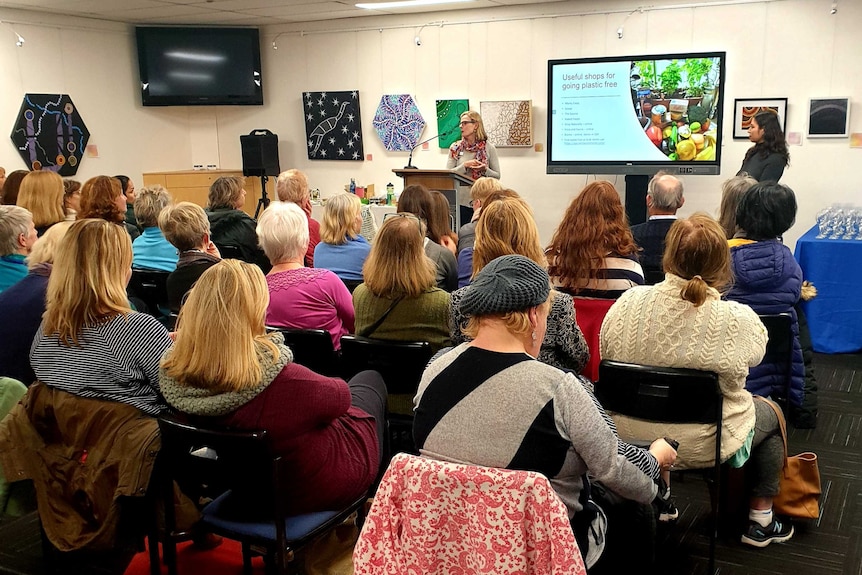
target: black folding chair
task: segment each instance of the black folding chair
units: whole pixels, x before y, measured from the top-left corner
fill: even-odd
[[[127,290],[128,296],[140,299],[147,307],[147,313],[157,318],[162,319],[169,315],[169,302],[166,284],[167,278],[171,272],[156,270],[133,268]]]
[[[606,411],[644,420],[667,423],[686,424],[710,424],[716,426],[715,443],[715,459],[713,468],[714,494],[711,498],[712,522],[710,535],[709,574],[714,573],[715,561],[715,548],[718,531],[719,498],[721,482],[721,437],[723,396],[715,373],[690,369],[658,367],[602,360],[599,367],[599,378],[595,385],[595,395]]]
[[[429,342],[410,342],[383,340],[351,335],[341,337],[341,366],[344,377],[348,379],[360,371],[368,369],[377,371],[381,374],[390,395],[408,395],[412,398],[418,390],[418,386],[423,372],[433,353]],[[418,454],[412,436],[413,415],[390,413],[388,415],[390,450],[392,454],[401,451]]]
[[[294,362],[309,368],[319,374],[331,376],[340,375],[339,362],[339,357],[334,349],[330,333],[326,330],[320,329],[310,329],[267,327],[271,331],[278,331],[284,336],[285,344],[290,348],[294,355]]]
[[[773,363],[782,367],[784,379],[783,396],[773,397],[776,402],[780,404],[787,414],[789,409],[792,377],[793,345],[792,317],[788,312],[779,314],[768,314],[759,316],[768,333],[768,340],[765,355],[762,363]]]
[[[288,516],[287,509],[291,494],[278,487],[286,482],[282,480],[292,472],[281,458],[271,453],[267,433],[263,431],[236,431],[203,428],[183,422],[171,416],[161,416],[159,420],[162,442],[159,469],[165,512],[164,560],[171,575],[177,575],[176,540],[188,538],[188,533],[177,532],[175,512],[172,504],[174,480],[186,493],[197,493],[203,485],[216,498],[204,507],[198,529],[242,542],[243,574],[252,575],[252,555],[263,555],[271,570],[279,574],[287,573],[296,550],[339,525],[353,513],[360,510],[366,499],[365,494],[343,509]]]

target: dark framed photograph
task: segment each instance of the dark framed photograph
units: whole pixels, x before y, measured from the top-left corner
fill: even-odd
[[[809,102],[808,138],[843,138],[849,136],[849,98],[812,98]]]
[[[748,139],[748,129],[753,118],[758,114],[765,111],[774,111],[778,116],[782,131],[786,135],[786,113],[788,98],[742,98],[734,100],[733,139]]]

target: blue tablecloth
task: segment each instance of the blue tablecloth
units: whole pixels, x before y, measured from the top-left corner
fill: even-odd
[[[796,244],[795,257],[802,268],[804,279],[810,281],[816,287],[818,294],[813,300],[803,303],[803,309],[807,317],[814,349],[821,353],[851,353],[862,350],[862,241],[816,239],[817,229],[816,225],[800,237]]]

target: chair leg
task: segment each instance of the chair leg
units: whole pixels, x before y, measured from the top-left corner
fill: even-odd
[[[252,555],[250,545],[248,542],[242,542],[243,569],[243,575],[253,575],[252,562]]]

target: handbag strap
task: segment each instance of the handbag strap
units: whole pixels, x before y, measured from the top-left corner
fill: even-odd
[[[772,401],[760,396],[753,396],[755,400],[761,401],[768,405],[775,413],[778,420],[783,442],[784,452],[784,463],[783,467],[786,468],[788,463],[788,442],[785,417],[781,409]]]
[[[387,310],[372,324],[357,334],[362,337],[368,337],[377,330],[387,317],[394,309],[403,298],[405,296],[400,296],[394,300]]]

